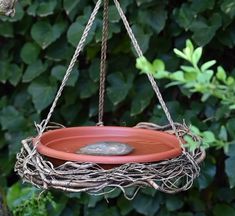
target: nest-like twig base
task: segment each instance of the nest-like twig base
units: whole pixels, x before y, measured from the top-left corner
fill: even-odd
[[[199,164],[204,158],[205,151],[199,148],[192,153],[185,151],[178,157],[171,159],[154,163],[130,163],[109,169],[105,169],[97,164],[91,163],[80,163],[70,161],[56,167],[44,157],[38,153],[35,147],[32,143],[32,139],[30,138],[22,141],[23,145],[20,153],[17,154],[17,161],[15,166],[15,170],[23,180],[43,189],[53,188],[69,192],[87,192],[93,194],[103,194],[111,192],[115,188],[120,188],[126,197],[126,188],[134,186],[138,189],[142,187],[152,187],[157,190],[168,193],[174,193],[187,190],[191,187],[195,178],[199,175],[200,169]]]

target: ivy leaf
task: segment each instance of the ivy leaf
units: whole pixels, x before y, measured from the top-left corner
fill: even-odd
[[[23,76],[23,82],[30,82],[41,74],[46,70],[46,68],[41,61],[42,60],[37,60],[37,61],[29,65],[26,70]]]
[[[199,177],[197,181],[199,185],[199,189],[201,190],[207,188],[213,181],[216,173],[216,169],[215,165],[212,161],[208,160],[206,160],[206,163],[203,163],[200,176]]]
[[[85,28],[85,26],[81,24],[81,23],[77,21],[78,22],[75,22],[70,26],[68,30],[67,35],[68,42],[74,46],[75,47],[76,47],[82,36],[83,32]],[[86,43],[92,42],[91,41],[93,38],[95,33],[94,29],[95,31],[95,26],[93,25],[92,29],[90,31],[88,36],[86,40]]]
[[[187,31],[191,25],[193,21],[196,14],[196,10],[195,12],[194,9],[189,6],[189,4],[184,3],[180,8],[176,8],[173,12],[175,18],[177,23],[183,28]]]
[[[80,0],[75,0],[77,1],[71,0],[63,0],[63,7],[67,15],[69,15],[74,8],[76,8],[76,7],[80,2]]]
[[[12,106],[7,106],[2,109],[0,113],[0,122],[3,130],[16,131],[20,128],[24,126],[25,122],[25,120],[21,113]]]
[[[3,83],[5,83],[9,77],[9,73],[8,73],[10,65],[8,62],[6,62],[0,61],[0,81]]]
[[[41,17],[45,17],[49,15],[53,14],[53,12],[57,4],[57,1],[55,0],[49,0],[51,1],[46,1],[40,2],[40,3],[37,8],[37,15],[39,15]]]
[[[22,74],[22,70],[19,66],[15,64],[11,64],[9,67],[9,75],[8,79],[10,83],[14,86],[16,86],[19,82],[21,78]]]
[[[154,92],[150,85],[148,83],[144,82],[145,83],[137,82],[136,85],[137,86],[136,93],[133,97],[134,97],[131,104],[131,116],[134,116],[139,114],[143,112],[146,107],[150,104],[152,97],[153,99]]]
[[[195,10],[198,14],[199,13],[206,11],[208,9],[212,10],[215,4],[215,0],[193,0],[191,6],[191,8]]]
[[[221,5],[221,8],[224,13],[230,16],[230,18],[233,18],[235,14],[235,4],[234,0],[224,0]]]
[[[0,22],[0,35],[9,38],[7,37],[12,38],[13,36],[14,31],[13,33],[13,27],[12,23],[6,22]]]
[[[125,99],[129,92],[133,79],[133,75],[129,74],[129,75],[127,78],[123,76],[124,75],[120,73],[116,73],[108,76],[108,82],[110,83],[110,87],[107,88],[107,94],[112,103],[116,106],[117,105]]]
[[[152,36],[152,32],[144,32],[143,28],[141,28],[137,25],[133,25],[132,28],[133,32],[136,36],[136,38],[138,42],[143,53],[144,53],[148,50],[150,38]],[[133,52],[136,53],[136,50],[135,52],[133,47]]]
[[[234,157],[230,157],[226,159],[225,164],[225,171],[228,177],[230,185],[231,188],[235,187],[235,176],[234,167],[235,161],[235,157],[233,156]]]
[[[64,37],[62,37],[59,39],[47,48],[46,51],[45,57],[48,59],[55,61],[58,61],[70,59],[74,51],[74,49],[68,44],[66,38]]]
[[[112,5],[110,6],[109,7],[109,21],[112,23],[116,23],[121,19],[119,14],[116,8],[116,6]]]
[[[34,24],[31,30],[31,34],[33,39],[44,49],[48,46],[54,41],[54,37],[52,27],[49,23],[50,22],[42,21],[38,21],[38,22]]]
[[[153,8],[154,9],[146,10],[140,10],[138,14],[138,18],[139,22],[145,24],[143,25],[148,25],[152,27],[152,28],[157,34],[161,32],[163,29],[165,25],[167,17],[167,13],[165,10],[164,5],[158,5]]]
[[[166,208],[170,211],[175,211],[181,209],[184,204],[184,202],[182,200],[175,196],[170,196],[172,197],[167,197],[166,202]]]
[[[153,198],[153,197],[142,194],[137,194],[137,195],[133,201],[133,206],[135,210],[139,213],[147,216],[151,216],[155,215],[155,213],[159,210],[160,206],[159,199],[160,197],[158,196]]]
[[[79,79],[79,85],[78,83],[79,88],[79,92],[80,96],[81,99],[85,99],[90,97],[96,93],[98,89],[98,87],[97,83],[94,82],[90,79]]]
[[[58,80],[62,81],[67,69],[66,67],[61,65],[56,65],[58,66],[53,67],[51,72],[52,76],[56,78]],[[75,86],[76,83],[78,79],[79,73],[79,72],[75,67],[71,72],[71,73],[67,81],[66,85],[69,86]]]
[[[38,21],[38,22],[34,24],[31,30],[31,35],[34,40],[44,49],[57,39],[58,39],[63,32],[66,26],[66,23],[61,21],[57,23],[53,26],[50,25],[49,22],[45,21]]]
[[[209,21],[210,22],[207,22],[203,20],[195,20],[190,27],[190,30],[192,30],[194,34],[193,35],[194,40],[196,41],[198,45],[203,46],[207,44],[213,38],[215,34],[217,29],[221,26],[222,22],[222,20],[220,14],[216,13],[212,15]]]
[[[226,216],[230,216],[235,215],[235,209],[231,206],[230,206],[227,204],[216,204],[213,208],[213,216],[222,216],[220,215]]]
[[[41,80],[36,80],[31,83],[28,88],[28,91],[32,98],[34,105],[38,113],[39,113],[43,110],[50,105],[54,98],[56,93],[57,87],[55,83],[56,82],[49,82],[48,80],[44,79],[39,79]]]
[[[28,42],[27,43],[26,42],[21,50],[20,54],[21,58],[26,64],[30,64],[36,61],[38,58],[40,52],[40,48],[34,43]]]

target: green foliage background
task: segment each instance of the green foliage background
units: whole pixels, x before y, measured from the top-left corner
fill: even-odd
[[[198,215],[230,216],[235,215],[235,120],[234,113],[216,97],[210,97],[205,101],[201,102],[201,93],[190,93],[184,86],[163,88],[170,81],[164,80],[158,80],[159,85],[173,117],[175,121],[182,122],[182,119],[203,130],[213,131],[218,142],[208,150],[207,158],[202,167],[202,173],[191,190],[175,195],[168,195],[147,189],[141,191],[133,201],[128,201],[117,191],[107,197],[109,203],[101,196],[96,197],[85,194],[65,194],[57,192],[52,192],[53,199],[42,197],[41,202],[33,200],[26,202],[31,197],[39,192],[34,188],[29,186],[22,186],[19,179],[13,171],[15,156],[21,145],[20,140],[35,134],[33,122],[38,122],[45,117],[56,91],[94,5],[94,1],[53,0],[47,1],[22,0],[17,5],[15,18],[9,18],[1,17],[0,26],[0,90],[1,94],[0,105],[0,198],[7,196],[8,206],[17,215],[103,215],[170,215],[185,216]],[[182,49],[188,37],[198,46],[204,46],[204,60],[216,59],[219,64],[223,66],[230,76],[235,76],[235,0],[126,0],[121,2],[144,53],[151,60],[158,58],[164,60],[168,71],[177,71],[182,62],[173,53],[173,47]],[[109,38],[107,90],[105,120],[108,125],[123,125],[131,126],[141,121],[150,121],[159,124],[165,124],[166,120],[160,107],[145,76],[139,74],[135,67],[135,57],[127,35],[113,4],[110,5],[110,31]],[[102,17],[100,12],[88,40],[86,48],[80,57],[52,119],[67,126],[82,125],[94,125],[97,120],[97,109],[99,70],[99,63]]]

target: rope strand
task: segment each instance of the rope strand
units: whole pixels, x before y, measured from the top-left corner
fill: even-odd
[[[99,98],[98,121],[97,126],[103,126],[104,105],[105,86],[106,71],[106,67],[107,49],[108,31],[108,20],[109,4],[109,0],[104,0],[103,17],[103,23],[102,36],[101,53],[100,72],[100,79]]]
[[[72,58],[66,72],[59,89],[52,104],[49,112],[46,119],[42,121],[40,125],[41,127],[40,133],[38,134],[42,134],[46,128],[54,111],[54,110],[61,95],[65,85],[68,79],[80,53],[83,49],[89,32],[90,32],[91,26],[92,28],[96,16],[101,4],[101,0],[98,0],[92,13],[86,26],[84,30],[81,38],[79,42]]]
[[[164,101],[157,84],[154,78],[151,74],[147,74],[148,78],[157,97],[166,116],[177,138],[182,147],[183,151],[185,150],[183,146],[182,142],[180,138],[177,130],[174,124],[174,122],[167,107],[165,102]],[[138,57],[142,57],[143,55],[143,53],[136,39],[124,13],[118,1],[116,0],[114,0],[115,5],[122,20],[129,36],[136,52]]]

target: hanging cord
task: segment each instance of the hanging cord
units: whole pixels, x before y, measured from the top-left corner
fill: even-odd
[[[103,21],[102,36],[101,53],[100,72],[100,79],[99,96],[98,121],[97,126],[103,126],[104,105],[105,86],[106,68],[107,49],[108,33],[108,22],[109,16],[108,18],[109,12],[109,0],[104,0],[103,3],[104,3],[103,14]]]
[[[84,30],[81,38],[78,44],[74,54],[72,58],[68,68],[63,79],[60,87],[59,90],[58,90],[54,100],[46,119],[45,119],[38,125],[36,125],[39,135],[43,133],[47,126],[49,122],[55,108],[63,90],[66,83],[68,79],[80,53],[83,49],[89,32],[93,24],[97,13],[100,7],[102,0],[98,0],[92,13],[86,26]]]
[[[183,150],[185,150],[183,146],[182,142],[180,138],[177,130],[175,126],[171,116],[165,102],[164,101],[161,94],[157,84],[154,79],[154,78],[151,74],[147,74],[149,80],[153,88],[153,89],[157,96],[163,110],[175,134],[181,145]],[[142,57],[143,55],[143,54],[139,45],[133,33],[131,28],[123,11],[118,1],[119,0],[114,0],[114,2],[118,11],[119,14],[124,24],[129,36],[131,40],[138,57]]]

